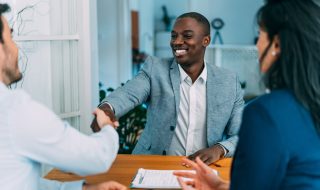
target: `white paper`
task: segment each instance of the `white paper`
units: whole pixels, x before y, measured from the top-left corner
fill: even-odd
[[[140,168],[137,173],[131,184],[131,188],[151,188],[172,189],[181,189],[181,188],[178,181],[176,176],[174,174],[173,176],[173,171],[178,171],[176,170],[151,170]],[[194,170],[182,170],[185,171],[196,173],[195,172]],[[217,174],[217,170],[213,170],[213,172]],[[183,178],[183,180],[188,180],[187,178]]]

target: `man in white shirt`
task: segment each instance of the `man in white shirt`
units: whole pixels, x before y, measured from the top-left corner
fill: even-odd
[[[81,175],[87,175],[105,172],[109,169],[116,156],[118,148],[118,136],[114,128],[117,123],[113,122],[99,109],[95,110],[95,114],[101,131],[91,136],[87,136],[77,131],[67,123],[62,122],[55,114],[45,107],[31,99],[29,95],[22,90],[10,90],[7,86],[22,79],[22,75],[18,67],[18,50],[12,39],[10,29],[6,19],[1,15],[9,9],[8,4],[0,4],[0,15],[1,19],[0,26],[0,131],[0,179],[1,189],[6,190],[66,189],[71,190],[126,189],[124,186],[115,182],[107,182],[96,185],[89,185],[81,181],[62,183],[55,181],[45,180],[40,177],[40,169],[41,163],[48,164],[63,170],[72,172]]]
[[[149,56],[137,76],[110,94],[99,107],[113,119],[122,116],[139,104],[144,103],[148,105],[146,126],[134,149],[132,154],[148,154],[179,155],[188,156],[193,159],[199,156],[206,164],[210,164],[224,157],[229,157],[233,156],[238,139],[237,134],[241,121],[241,116],[244,103],[242,90],[237,76],[233,73],[222,68],[218,68],[212,63],[207,63],[204,59],[206,48],[210,43],[210,24],[204,16],[195,12],[181,14],[177,19],[172,30],[170,43],[174,59],[159,59]],[[93,131],[99,131],[94,120],[92,125]]]

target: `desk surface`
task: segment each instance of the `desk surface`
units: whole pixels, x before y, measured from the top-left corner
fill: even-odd
[[[93,184],[102,182],[112,180],[119,182],[129,187],[133,176],[137,173],[138,168],[153,169],[175,170],[188,169],[181,165],[181,156],[173,156],[139,155],[123,155],[119,154],[116,159],[112,166],[108,172],[97,175],[82,177],[69,173],[64,173],[60,171],[55,169],[49,172],[46,178],[49,179],[63,181],[70,181],[82,179],[86,179],[89,184]],[[211,166],[218,171],[220,176],[225,180],[229,180],[230,176],[230,171],[232,159],[223,159],[216,163],[222,167]]]

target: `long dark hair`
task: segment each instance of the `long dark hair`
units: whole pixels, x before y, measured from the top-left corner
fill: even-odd
[[[271,89],[287,88],[291,90],[297,99],[311,112],[316,127],[320,132],[320,7],[311,0],[267,0],[265,5],[261,7],[257,14],[257,20],[261,29],[267,32],[270,43],[262,55],[262,60],[268,52],[275,37],[278,36],[280,41],[280,48],[281,52],[278,59],[267,72],[264,79],[266,86]]]

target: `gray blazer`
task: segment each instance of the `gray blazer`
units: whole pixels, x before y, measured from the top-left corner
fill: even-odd
[[[105,100],[113,106],[116,116],[120,117],[138,105],[147,102],[148,105],[146,126],[132,154],[166,154],[172,140],[177,120],[180,98],[180,75],[178,65],[174,59],[160,59],[153,57],[149,57],[136,77],[129,81],[123,86],[119,88],[109,95]],[[240,126],[242,111],[244,103],[243,98],[243,92],[240,87],[239,81],[236,75],[224,69],[220,68],[208,63],[207,66],[207,117],[207,143],[209,147],[218,143],[224,146],[228,151],[227,156],[233,156],[238,139],[237,134]]]

